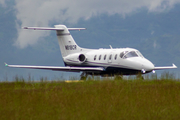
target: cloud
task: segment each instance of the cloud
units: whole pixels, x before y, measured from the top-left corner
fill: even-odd
[[[151,34],[152,36],[154,33],[154,31],[152,31]]]
[[[155,49],[157,46],[157,45],[156,41],[154,41],[153,46]]]
[[[163,11],[171,9],[176,3],[180,3],[180,0],[110,0],[112,1],[106,0],[74,0],[76,1],[68,0],[15,0],[15,4],[17,23],[18,37],[16,43],[15,43],[18,47],[23,48],[29,45],[33,45],[34,44],[42,37],[49,35],[49,31],[34,32],[32,31],[20,30],[21,27],[26,26],[42,26],[47,27],[52,22],[64,23],[65,21],[69,23],[75,23],[80,19],[88,20],[90,18],[94,16],[97,16],[103,13],[107,13],[108,15],[119,14],[123,16],[124,16],[133,12],[136,11],[141,8],[145,8],[150,12],[163,12]],[[0,0],[0,4],[4,2],[4,0]]]
[[[4,7],[6,6],[5,1],[6,0],[0,0],[0,4]]]

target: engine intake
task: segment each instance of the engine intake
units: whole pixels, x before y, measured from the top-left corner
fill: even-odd
[[[84,54],[80,54],[79,57],[79,61],[81,62],[85,62],[86,60],[86,58]]]

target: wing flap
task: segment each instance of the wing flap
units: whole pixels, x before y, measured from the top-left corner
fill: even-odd
[[[74,72],[87,71],[104,71],[104,68],[100,67],[68,67],[70,66],[65,67],[53,66],[37,66],[23,65],[9,65],[5,63],[5,66],[10,67],[19,68],[23,68],[38,69],[50,70],[61,71],[67,71],[72,72],[70,71]]]
[[[158,70],[167,69],[174,69],[178,67],[174,64],[171,65],[173,66],[169,66],[159,67],[154,67],[154,70]]]

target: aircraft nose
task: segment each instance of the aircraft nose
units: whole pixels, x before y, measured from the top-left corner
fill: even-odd
[[[146,71],[151,71],[155,68],[154,67],[153,63],[146,59],[145,59],[143,63],[142,64],[142,69],[144,69]]]

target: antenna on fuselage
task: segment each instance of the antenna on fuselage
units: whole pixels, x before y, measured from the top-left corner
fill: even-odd
[[[111,45],[109,45],[111,50],[112,49],[113,49]]]

